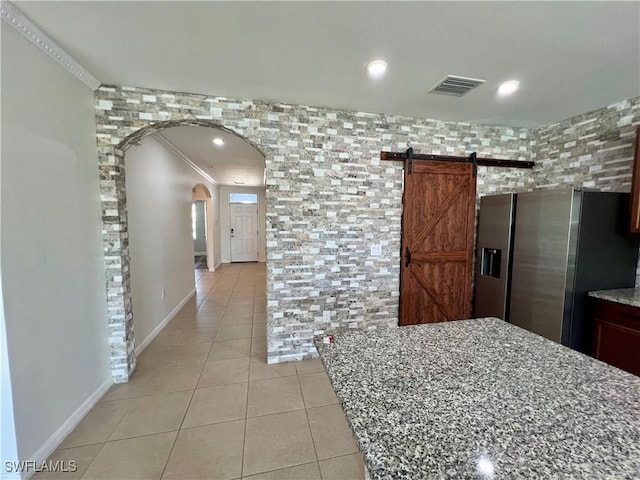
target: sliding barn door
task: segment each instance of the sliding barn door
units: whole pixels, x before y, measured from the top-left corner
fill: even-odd
[[[472,164],[462,163],[414,160],[412,170],[407,160],[405,164],[402,226],[401,285],[399,325],[407,325],[457,320],[471,317],[473,256],[475,224],[476,180]]]

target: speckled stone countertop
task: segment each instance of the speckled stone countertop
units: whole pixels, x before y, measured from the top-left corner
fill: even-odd
[[[352,331],[336,334],[334,344],[323,344],[321,335],[315,338],[317,348],[364,456],[371,479],[640,479],[640,378],[629,374],[500,320],[491,318],[368,331]]]
[[[627,289],[603,290],[589,292],[589,296],[636,307],[640,307],[640,289],[626,288]]]

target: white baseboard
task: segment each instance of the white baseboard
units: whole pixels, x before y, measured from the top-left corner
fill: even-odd
[[[63,441],[88,413],[100,400],[113,385],[113,380],[110,373],[109,378],[102,383],[80,406],[49,438],[33,455],[28,457],[29,460],[34,460],[38,464],[42,464],[58,447]],[[32,476],[35,472],[31,471],[23,473],[22,480],[26,480]]]
[[[196,293],[195,287],[185,296],[183,300],[179,302],[177,306],[164,318],[144,340],[137,344],[135,348],[135,352],[136,356],[140,355],[144,350],[151,342],[162,330],[175,316],[180,310],[189,300]]]
[[[209,271],[213,271],[212,272],[218,269],[222,263],[220,260],[218,263],[214,265],[213,269]]]

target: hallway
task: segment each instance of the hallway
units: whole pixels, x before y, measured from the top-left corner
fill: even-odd
[[[138,358],[137,370],[130,383],[113,386],[48,460],[77,461],[78,470],[72,473],[38,474],[31,478],[136,479],[305,479],[344,480],[364,478],[362,459],[320,360],[267,366],[266,361],[266,324],[265,265],[261,263],[224,264],[215,272],[196,270],[196,294]]]

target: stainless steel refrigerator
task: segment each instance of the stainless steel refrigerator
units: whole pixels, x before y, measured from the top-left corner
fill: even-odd
[[[590,352],[592,326],[587,306],[587,292],[594,290],[633,287],[635,283],[639,243],[638,239],[628,234],[629,194],[566,188],[482,197],[479,215],[474,304],[474,317],[495,316],[550,339],[585,353]]]

